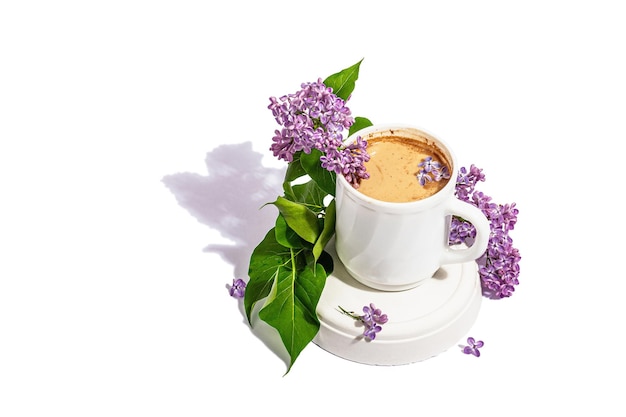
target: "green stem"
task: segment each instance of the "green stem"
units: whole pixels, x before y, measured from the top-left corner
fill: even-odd
[[[361,317],[356,315],[353,311],[348,311],[343,308],[344,307],[339,306],[338,307],[342,313],[356,320],[361,320]]]

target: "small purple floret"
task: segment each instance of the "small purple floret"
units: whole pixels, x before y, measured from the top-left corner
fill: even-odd
[[[376,338],[376,334],[382,330],[382,327],[378,325],[368,326],[366,324],[363,334],[366,338],[370,340],[374,340]]]
[[[376,339],[376,334],[382,330],[381,325],[385,324],[388,320],[388,316],[382,313],[381,309],[374,307],[376,306],[372,303],[368,306],[364,306],[363,309],[364,314],[358,317],[364,325],[365,327],[363,334],[367,339],[372,340]]]
[[[469,337],[467,340],[468,345],[464,347],[463,352],[463,353],[467,354],[471,354],[477,357],[480,357],[480,353],[479,348],[481,348],[485,345],[483,341],[476,341],[473,337]]]
[[[387,314],[383,314],[381,310],[372,303],[367,306],[363,306],[363,315],[356,315],[354,312],[348,311],[339,306],[341,312],[362,323],[364,327],[363,336],[368,340],[374,340],[377,334],[382,330],[381,326],[388,322],[388,318]]]
[[[449,179],[450,177],[449,169],[443,165],[439,162],[434,160],[431,156],[426,156],[418,165],[419,168],[421,168],[416,175],[417,178],[421,186],[423,186],[427,183],[433,181],[437,182],[445,179]]]
[[[368,306],[364,306],[363,309],[364,314],[360,317],[364,324],[368,326],[373,326],[377,324],[385,324],[388,320],[387,315],[382,313],[381,309],[374,307],[376,306],[372,303]]]
[[[237,298],[243,298],[245,294],[246,284],[246,282],[239,278],[235,279],[233,279],[233,282],[229,289],[229,292],[232,297]]]

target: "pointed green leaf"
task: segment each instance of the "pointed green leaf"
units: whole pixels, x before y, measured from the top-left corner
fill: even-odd
[[[328,194],[319,187],[315,181],[309,181],[303,184],[299,184],[292,187],[292,194],[294,201],[302,203],[306,205],[314,211],[317,212],[321,211],[324,207],[324,199]]]
[[[296,198],[293,192],[291,182],[285,181],[284,183],[283,181],[284,198],[285,198],[292,201],[296,201]]]
[[[335,233],[335,200],[333,199],[329,204],[325,211],[324,218],[324,224],[323,229],[313,248],[313,253],[315,262],[317,262],[325,247]]]
[[[303,151],[299,151],[294,154],[293,159],[288,165],[287,170],[285,176],[285,181],[292,181],[306,174],[300,162],[300,158]]]
[[[277,330],[286,349],[290,356],[289,371],[301,352],[313,339],[316,335],[320,326],[316,312],[316,308],[326,281],[326,274],[323,267],[319,264],[314,264],[313,269],[309,264],[299,273],[291,270],[291,274],[280,275],[276,282],[275,293],[270,301],[266,303],[259,313],[261,319]]]
[[[274,229],[271,229],[253,251],[250,259],[249,272],[249,280],[247,284],[244,299],[244,307],[249,323],[251,319],[251,311],[256,303],[269,295],[270,291],[276,280],[289,274],[290,270],[292,253],[290,249],[283,246],[277,242]]]
[[[282,214],[290,228],[294,230],[301,238],[310,243],[314,243],[317,239],[319,235],[319,227],[317,215],[305,205],[287,199],[283,197],[279,197],[272,204],[276,205],[280,212]]]
[[[288,248],[300,248],[304,247],[302,240],[293,229],[288,226],[286,221],[283,215],[279,214],[276,220],[275,227],[275,233],[277,242],[281,245]]]
[[[309,154],[303,154],[300,160],[303,167],[307,173],[323,191],[331,195],[335,196],[335,191],[336,173],[329,171],[321,166],[320,158],[322,155],[321,151],[315,149]]]
[[[332,88],[334,94],[346,101],[348,100],[355,87],[355,83],[358,78],[360,65],[363,60],[362,58],[358,63],[328,77],[323,81],[326,86]]]
[[[368,127],[373,125],[373,124],[369,119],[362,117],[355,117],[355,121],[354,122],[351,126],[349,130],[349,136],[364,128]]]

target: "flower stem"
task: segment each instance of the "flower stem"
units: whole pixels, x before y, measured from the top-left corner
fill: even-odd
[[[356,320],[361,320],[361,317],[356,315],[353,311],[348,311],[343,308],[344,307],[339,306],[338,307],[342,313]]]

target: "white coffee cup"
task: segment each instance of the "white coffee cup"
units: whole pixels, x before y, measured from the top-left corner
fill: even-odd
[[[350,143],[360,136],[366,140],[391,134],[415,140],[427,140],[435,143],[451,163],[449,170],[451,178],[445,186],[435,194],[422,200],[401,203],[381,201],[362,194],[341,175],[336,176],[336,227],[335,248],[339,258],[351,276],[363,284],[378,290],[397,291],[414,288],[432,277],[442,265],[472,261],[480,257],[487,248],[490,232],[490,226],[486,217],[478,208],[455,197],[455,179],[459,168],[454,153],[442,140],[423,130],[409,125],[388,125],[384,126],[371,126],[353,134],[345,142]],[[476,238],[470,247],[451,247],[448,242],[451,219],[453,215],[459,216],[473,224],[476,229]]]

